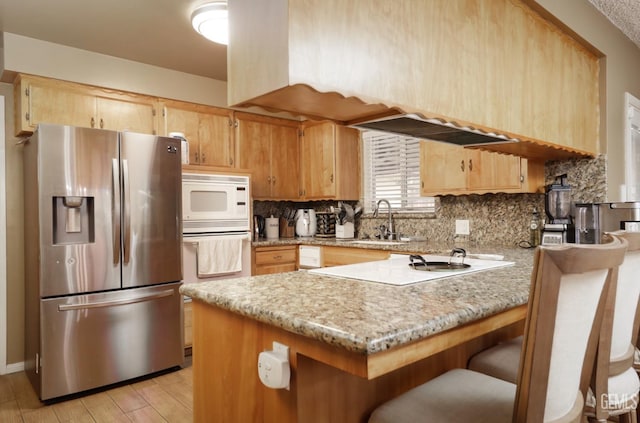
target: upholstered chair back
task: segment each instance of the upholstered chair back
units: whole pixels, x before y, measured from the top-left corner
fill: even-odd
[[[627,242],[613,236],[608,243],[597,245],[566,245],[555,247],[540,246],[536,253],[523,345],[520,362],[514,421],[522,422],[579,421],[581,416],[595,360],[597,345],[607,299],[617,280],[618,266],[623,262]]]
[[[628,241],[628,247],[625,260],[619,268],[618,285],[615,303],[615,311],[613,318],[610,358],[612,362],[618,361],[623,359],[632,358],[633,348],[637,340],[638,326],[638,302],[640,298],[640,232],[617,232],[613,234]]]

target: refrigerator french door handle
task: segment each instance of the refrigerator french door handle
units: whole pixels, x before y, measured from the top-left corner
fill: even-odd
[[[129,263],[130,259],[131,220],[130,207],[130,193],[128,163],[126,159],[122,159],[123,185],[123,202],[124,220],[123,224],[124,226],[123,237],[123,264]]]
[[[149,301],[174,295],[174,289],[169,289],[158,293],[129,299],[115,300],[99,302],[75,304],[58,305],[58,311],[70,311],[88,309],[109,307],[126,305]]]
[[[113,232],[112,236],[113,256],[113,265],[118,265],[120,258],[120,225],[121,227],[120,218],[120,210],[119,169],[118,160],[114,158],[112,161],[112,228]]]

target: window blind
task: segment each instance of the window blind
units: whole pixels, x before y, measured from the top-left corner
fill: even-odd
[[[435,199],[431,197],[420,197],[420,144],[421,140],[403,136],[366,130],[363,134],[363,154],[364,208],[365,212],[372,212],[375,208],[377,201],[381,199],[388,200],[394,212],[435,212]]]
[[[626,149],[625,160],[627,169],[625,171],[626,197],[626,201],[640,201],[640,107],[640,101],[633,97],[628,98],[628,112],[627,116],[629,121],[625,136]]]

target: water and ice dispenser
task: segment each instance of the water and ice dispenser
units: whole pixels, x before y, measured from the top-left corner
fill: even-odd
[[[94,226],[94,197],[70,196],[53,196],[53,202],[52,215],[53,245],[68,244],[81,244],[94,242],[95,233]]]

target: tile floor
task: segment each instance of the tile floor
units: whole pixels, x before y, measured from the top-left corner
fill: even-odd
[[[48,405],[41,403],[35,393],[24,372],[21,372],[0,376],[0,423],[61,423],[82,422],[93,423],[116,422],[148,422],[191,423],[193,419],[192,412],[192,369],[189,356],[184,367],[179,370],[115,387],[111,389],[94,392],[85,395]]]

